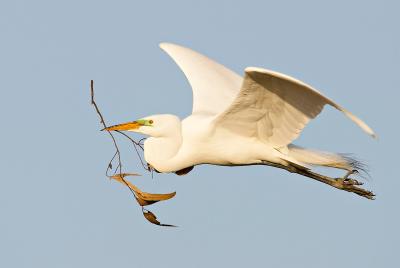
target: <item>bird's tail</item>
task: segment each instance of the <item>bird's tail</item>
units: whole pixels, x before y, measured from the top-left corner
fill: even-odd
[[[288,155],[293,158],[300,162],[311,165],[331,167],[350,171],[353,170],[362,171],[363,173],[367,173],[367,166],[363,163],[347,154],[338,154],[307,149],[291,144],[288,147]]]

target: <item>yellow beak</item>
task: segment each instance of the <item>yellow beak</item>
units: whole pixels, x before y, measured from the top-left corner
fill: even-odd
[[[132,121],[132,122],[125,123],[112,126],[103,129],[101,130],[116,131],[126,131],[131,130],[138,129],[142,124],[136,121]]]

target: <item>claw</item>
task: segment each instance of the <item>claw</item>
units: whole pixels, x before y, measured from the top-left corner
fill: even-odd
[[[343,181],[344,184],[349,185],[357,185],[359,186],[365,184],[362,182],[360,182],[354,179],[347,178],[346,177]]]
[[[354,179],[344,178],[339,178],[335,179],[336,184],[333,186],[339,189],[354,193],[358,195],[362,196],[368,199],[374,200],[375,199],[375,195],[372,191],[365,190],[357,186],[363,185],[363,183],[358,181]]]
[[[358,170],[354,170],[356,169],[352,170],[351,170],[347,172],[343,178],[346,179],[351,175],[353,174],[357,174],[358,172]]]

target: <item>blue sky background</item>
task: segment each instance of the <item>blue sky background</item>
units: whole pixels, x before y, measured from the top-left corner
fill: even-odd
[[[0,191],[0,267],[9,267],[308,267],[397,267],[400,239],[398,155],[400,63],[399,6],[397,1],[70,1],[15,1],[0,1],[0,111],[1,119],[0,160],[2,171]],[[268,167],[237,168],[200,166],[185,177],[157,174],[153,180],[147,174],[134,182],[148,192],[177,192],[176,198],[150,208],[164,222],[180,225],[175,229],[161,228],[147,223],[127,189],[103,176],[105,168],[114,151],[111,141],[100,129],[99,121],[89,101],[89,81],[94,78],[97,101],[109,123],[118,123],[156,113],[173,113],[183,118],[191,112],[191,89],[180,70],[157,46],[164,40],[190,47],[213,58],[241,74],[246,66],[259,66],[289,74],[312,85],[365,120],[379,134],[379,141],[372,140],[341,114],[330,108],[310,124],[296,143],[308,147],[340,152],[352,152],[370,165],[372,179],[365,185],[377,193],[377,201],[369,201],[352,194],[336,190],[310,179]],[[128,143],[121,140],[124,159],[130,171],[143,173]]]

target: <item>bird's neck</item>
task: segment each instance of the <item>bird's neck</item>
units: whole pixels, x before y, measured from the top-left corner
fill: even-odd
[[[151,137],[147,139],[144,144],[144,152],[145,160],[153,167],[158,171],[163,172],[171,172],[175,171],[178,167],[173,163],[173,159],[176,155],[180,149],[182,142],[182,137],[180,131],[175,133],[168,136],[160,137]]]

